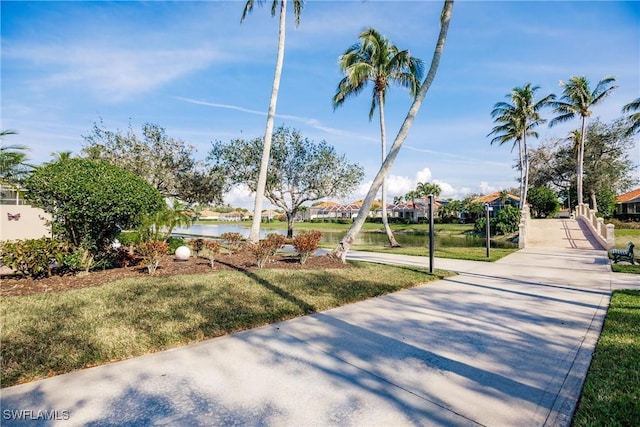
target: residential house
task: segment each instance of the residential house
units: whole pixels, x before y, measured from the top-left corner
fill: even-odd
[[[640,221],[640,188],[639,188],[616,197],[616,207],[614,217],[623,220],[629,220]]]
[[[487,205],[492,208],[493,208],[490,214],[492,217],[496,215],[498,211],[506,206],[510,205],[519,208],[520,206],[520,198],[511,194],[500,191],[497,191],[490,194],[474,199],[471,203],[479,203],[483,205]]]

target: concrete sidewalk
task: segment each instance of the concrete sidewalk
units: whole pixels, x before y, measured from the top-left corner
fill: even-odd
[[[2,390],[2,425],[271,425],[275,426],[344,425],[368,426],[435,425],[473,425],[512,426],[569,425],[608,305],[613,282],[605,251],[524,249],[495,263],[437,260],[436,268],[457,270],[459,275],[408,290],[316,314],[138,358],[83,370]],[[19,422],[15,417],[54,416],[57,420]],[[394,262],[402,263],[427,261],[398,256]],[[373,254],[374,262],[390,262]],[[350,257],[362,259],[365,255],[353,252]]]

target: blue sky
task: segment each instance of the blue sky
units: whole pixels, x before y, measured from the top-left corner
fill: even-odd
[[[203,159],[209,150],[211,141],[263,137],[277,47],[277,18],[271,18],[269,0],[240,24],[243,1],[160,2],[103,1],[37,2],[1,1],[1,129],[16,129],[20,135],[5,138],[5,143],[28,145],[32,163],[48,161],[54,151],[79,152],[94,123],[102,118],[107,128],[125,130],[130,122],[138,133],[145,122],[160,124],[170,136],[194,145]],[[526,1],[459,1],[455,4],[448,38],[438,74],[389,177],[389,198],[412,190],[418,181],[438,182],[443,189],[442,196],[460,198],[471,193],[484,193],[516,186],[515,153],[507,146],[491,146],[487,134],[492,130],[491,108],[515,87],[530,83],[541,86],[539,94],[561,93],[558,81],[584,74],[593,84],[609,74],[616,77],[619,88],[603,103],[594,108],[593,116],[607,121],[619,117],[622,106],[640,95],[640,2]],[[368,120],[370,89],[333,112],[331,100],[341,76],[336,62],[339,55],[357,40],[358,32],[371,25],[400,47],[429,63],[439,28],[440,1],[317,1],[306,1],[299,28],[293,26],[293,14],[289,9],[285,61],[275,123],[293,127],[315,141],[325,140],[366,169],[365,182],[351,199],[362,198],[380,163],[379,124]],[[394,87],[388,92],[386,105],[388,140],[390,146],[411,102],[405,89]],[[578,120],[555,128],[539,127],[540,139],[563,137],[578,124]],[[253,197],[239,188],[225,198],[230,205],[249,207]],[[638,137],[631,157],[640,165]]]

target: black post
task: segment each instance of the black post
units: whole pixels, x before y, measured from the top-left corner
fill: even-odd
[[[486,257],[489,258],[490,256],[490,219],[489,215],[490,211],[490,207],[488,203],[485,204],[486,218]]]
[[[433,275],[434,269],[434,242],[435,238],[434,227],[434,196],[435,195],[431,194],[428,196],[429,200],[429,257],[430,261],[429,266],[429,273]]]

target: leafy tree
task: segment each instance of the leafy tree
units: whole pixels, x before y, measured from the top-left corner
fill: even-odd
[[[167,136],[164,128],[154,124],[145,124],[142,128],[142,137],[137,136],[130,125],[126,132],[107,130],[102,123],[94,124],[91,134],[83,137],[87,144],[83,149],[85,156],[92,160],[103,160],[129,171],[143,178],[167,197],[177,197],[186,202],[210,203],[222,200],[223,176],[219,171],[207,169],[203,163],[194,160],[194,147],[186,145],[183,141]]]
[[[286,26],[286,18],[287,0],[273,0],[271,8],[271,15],[275,16],[278,5],[280,6],[278,47],[277,52],[276,65],[271,94],[263,143],[260,167],[255,193],[254,212],[252,226],[248,239],[250,242],[258,242],[259,236],[263,201],[266,189],[272,138],[279,88],[284,58]],[[294,12],[296,26],[299,25],[300,18],[304,2],[303,0],[291,0]],[[241,23],[252,11],[256,0],[247,0],[241,18]],[[262,4],[264,0],[257,0],[258,4]]]
[[[26,163],[27,157],[28,147],[21,145],[6,145],[2,142],[0,142],[0,184],[7,184],[14,188],[33,168]],[[0,132],[0,141],[10,135],[16,135],[18,131],[10,130],[5,130]]]
[[[317,144],[305,138],[297,131],[281,126],[275,130],[272,139],[271,158],[267,174],[265,194],[269,201],[284,210],[288,224],[288,238],[293,236],[293,222],[303,203],[316,201],[326,197],[341,197],[350,194],[362,179],[363,175],[362,167],[348,162],[344,156],[339,156],[333,147],[323,141]],[[208,158],[218,167],[227,171],[230,184],[245,184],[253,193],[257,189],[263,141],[259,138],[251,140],[234,139],[226,143],[218,141],[214,143]]]
[[[540,117],[539,110],[548,105],[554,99],[554,95],[548,95],[534,102],[535,93],[539,90],[539,86],[532,87],[529,82],[522,87],[515,87],[507,97],[511,99],[512,103],[502,102],[496,103],[491,114],[497,124],[489,135],[497,135],[491,140],[491,144],[498,141],[501,146],[504,142],[513,141],[518,144],[519,152],[520,186],[519,200],[527,200],[527,196],[529,173],[528,167],[529,163],[527,143],[527,136],[539,137],[533,129],[546,121]]]
[[[37,169],[24,183],[28,199],[34,205],[42,208],[52,216],[52,226],[54,233],[79,248],[83,248],[93,254],[101,252],[112,242],[121,230],[137,226],[142,215],[155,213],[165,205],[160,193],[141,178],[127,171],[104,162],[75,158],[47,164]]]
[[[376,107],[379,111],[381,141],[382,163],[387,156],[386,141],[386,131],[384,109],[387,88],[392,84],[396,84],[409,88],[411,97],[415,98],[423,72],[424,67],[422,61],[411,56],[408,50],[401,50],[376,30],[372,28],[368,28],[359,34],[360,42],[349,47],[339,59],[340,70],[346,75],[340,82],[332,101],[334,109],[342,105],[346,99],[362,92],[369,82],[373,82],[373,94],[368,120],[372,120]],[[383,177],[381,201],[382,205],[382,220],[391,247],[399,247],[388,224],[386,204],[386,177]]]
[[[440,30],[429,70],[401,126],[389,152],[373,181],[360,209],[359,214],[345,235],[331,253],[331,256],[345,261],[347,253],[355,238],[365,222],[368,213],[384,178],[391,168],[406,138],[414,120],[431,85],[435,77],[444,47],[451,17],[453,6],[453,0],[445,0],[442,12],[440,16]]]
[[[581,127],[580,134],[581,138],[579,146],[577,168],[576,172],[578,205],[583,203],[583,193],[584,157],[585,148],[586,120],[591,114],[591,108],[599,103],[609,95],[618,87],[611,84],[615,81],[615,77],[606,77],[600,80],[593,91],[590,91],[589,82],[585,76],[575,76],[570,78],[568,82],[561,81],[560,84],[563,88],[563,94],[560,100],[551,103],[557,116],[549,122],[549,126],[551,126],[568,121],[579,115],[581,118]]]
[[[559,207],[558,197],[555,191],[548,187],[543,186],[541,187],[532,187],[529,193],[527,200],[531,207],[532,213],[535,217],[542,218],[551,216],[559,211]]]
[[[636,168],[628,153],[633,149],[633,141],[628,135],[628,126],[625,120],[621,119],[610,123],[603,123],[597,120],[589,124],[586,130],[584,165],[585,176],[584,183],[585,192],[589,194],[592,208],[601,209],[602,213],[609,210],[609,194],[619,194],[630,189],[637,182],[633,177],[633,173]],[[548,186],[558,191],[563,190],[566,196],[574,200],[575,182],[574,178],[578,160],[575,150],[575,135],[568,138],[547,141],[532,152],[532,183],[536,186]]]
[[[640,98],[636,98],[635,100],[626,105],[622,108],[623,113],[631,113],[628,117],[629,123],[629,127],[627,133],[628,137],[640,131]]]
[[[628,133],[627,123],[620,119],[608,124],[603,123],[597,119],[587,127],[585,149],[584,168],[585,172],[584,185],[584,192],[589,195],[590,204],[592,209],[610,211],[607,205],[610,201],[610,193],[616,194],[629,188],[637,181],[630,177],[636,167],[628,156],[629,150],[633,148],[634,144]],[[600,205],[599,200],[605,201],[604,205]]]

